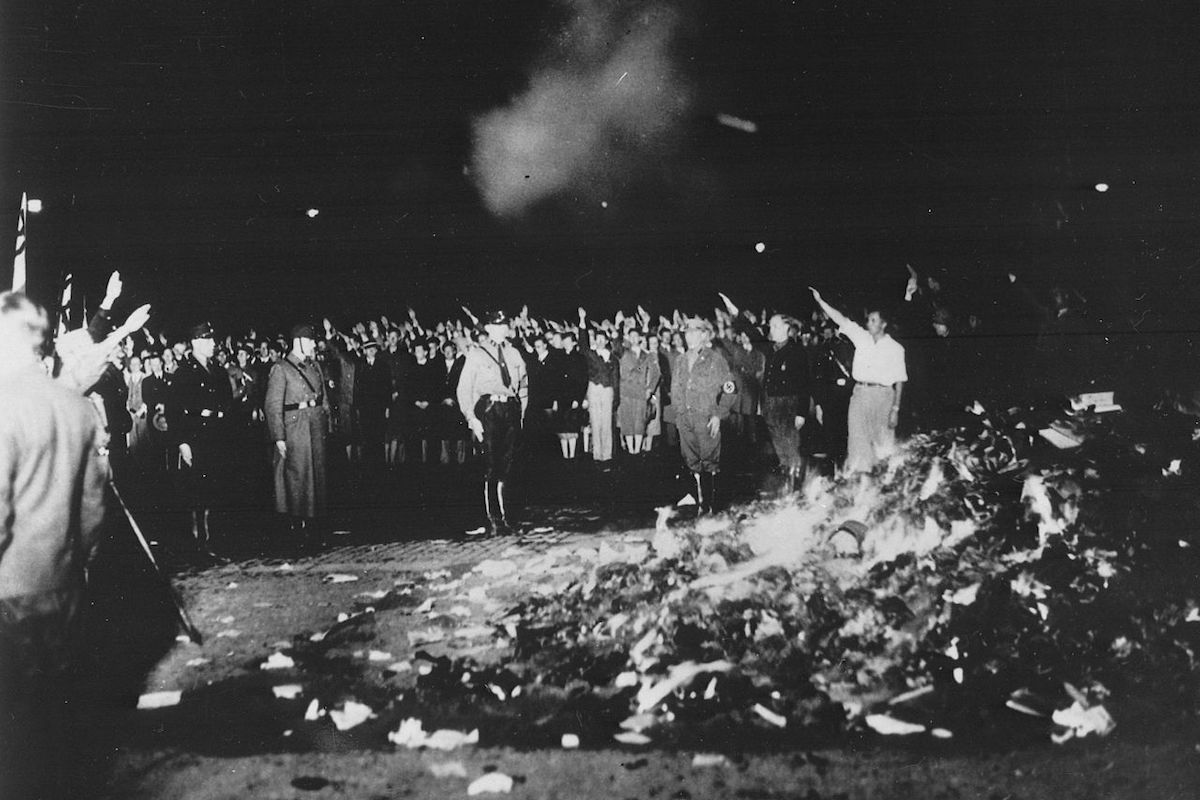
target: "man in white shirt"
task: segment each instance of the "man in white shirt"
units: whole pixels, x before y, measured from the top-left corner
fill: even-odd
[[[887,333],[887,320],[879,309],[868,312],[865,329],[825,302],[817,290],[810,287],[814,299],[822,309],[837,325],[839,329],[855,346],[852,374],[855,384],[848,411],[848,441],[846,469],[853,472],[869,470],[879,459],[888,455],[895,448],[895,433],[904,385],[908,378],[906,369],[904,348]]]

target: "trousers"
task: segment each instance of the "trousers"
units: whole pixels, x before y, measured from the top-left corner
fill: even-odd
[[[892,387],[857,384],[854,388],[848,408],[848,432],[846,470],[853,471],[868,471],[877,461],[888,456],[895,448],[895,430],[887,423],[894,396]]]
[[[587,393],[589,419],[592,432],[592,452],[594,461],[608,461],[612,459],[613,451],[613,408],[614,388],[589,382]]]
[[[481,421],[483,429],[482,450],[485,478],[489,481],[505,482],[511,472],[521,424],[521,403],[515,399],[504,402],[497,402],[489,396],[483,396],[476,405],[475,416]]]

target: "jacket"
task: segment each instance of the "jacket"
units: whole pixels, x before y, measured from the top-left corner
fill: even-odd
[[[672,366],[671,402],[677,415],[696,414],[708,417],[716,416],[722,419],[727,418],[737,401],[737,381],[724,356],[712,348],[702,348],[698,351],[695,363],[689,369],[687,352],[678,354]]]
[[[108,471],[104,448],[106,441],[90,403],[74,391],[48,377],[36,365],[0,379],[0,485],[0,598],[82,588],[84,569],[99,543],[105,511],[105,496]]]

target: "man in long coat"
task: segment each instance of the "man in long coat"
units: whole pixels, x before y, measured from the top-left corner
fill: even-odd
[[[692,318],[683,326],[687,352],[678,354],[672,367],[671,404],[675,407],[682,456],[687,467],[694,477],[699,509],[703,514],[716,508],[717,477],[721,462],[721,421],[729,416],[737,400],[738,392],[735,377],[724,356],[711,346],[713,331],[711,323],[701,318]]]
[[[329,425],[329,399],[325,390],[325,378],[315,358],[315,336],[312,326],[300,323],[291,330],[292,348],[288,355],[273,366],[269,375],[264,407],[264,413],[271,441],[274,442],[274,487],[276,511],[291,516],[294,528],[305,529],[324,511],[326,503],[326,437]]]
[[[193,536],[201,549],[211,554],[209,519],[210,510],[227,502],[230,453],[235,444],[231,441],[230,428],[234,406],[231,386],[226,371],[214,360],[215,337],[211,324],[206,322],[195,326],[190,330],[191,354],[180,363],[174,375],[170,410],[174,417],[168,424],[178,444],[181,487],[191,512]]]

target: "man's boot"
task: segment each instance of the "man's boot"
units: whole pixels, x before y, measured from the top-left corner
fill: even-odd
[[[492,491],[493,482],[489,479],[485,479],[483,487],[484,495],[484,503],[486,518],[486,535],[493,536],[498,533],[498,528],[496,520],[496,516],[498,504],[493,502]]]
[[[704,497],[703,508],[704,513],[711,513],[717,510],[717,473],[703,472],[701,476]]]
[[[210,510],[206,508],[199,514],[198,536],[197,541],[199,549],[206,555],[210,557],[225,560],[218,556],[212,546],[211,536],[209,522]]]
[[[504,482],[496,482],[496,495],[499,514],[496,524],[496,534],[505,534],[511,532],[505,501]]]

